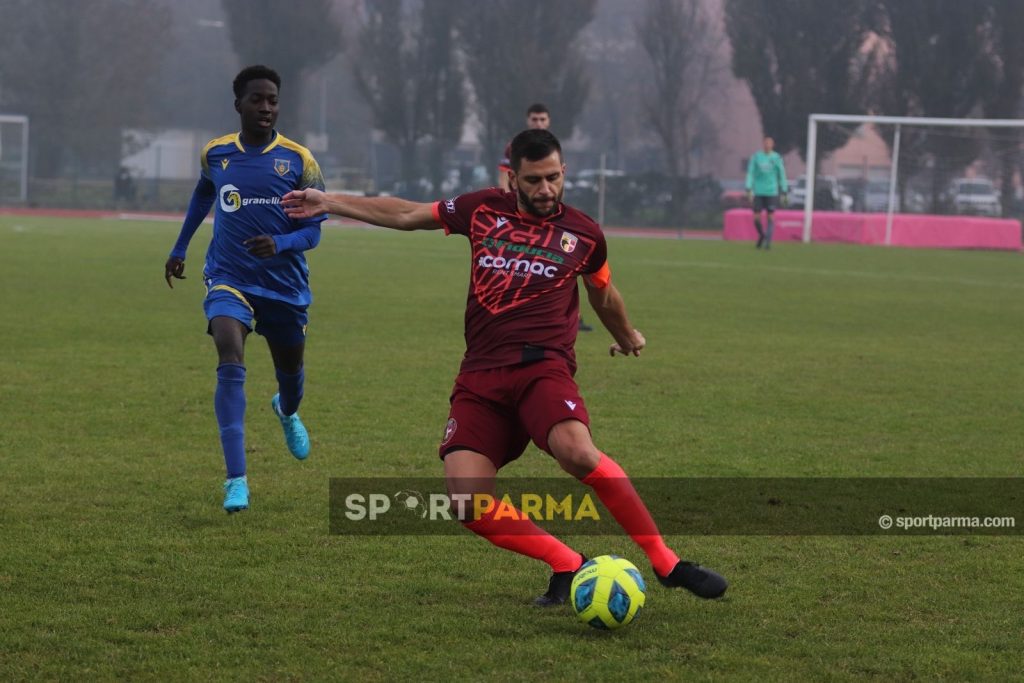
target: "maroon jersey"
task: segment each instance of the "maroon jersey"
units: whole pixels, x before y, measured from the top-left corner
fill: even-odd
[[[589,275],[597,286],[606,286],[610,277],[605,238],[598,225],[584,213],[560,203],[555,213],[544,219],[519,213],[514,193],[490,188],[437,203],[434,208],[435,215],[447,234],[457,233],[469,237],[472,253],[471,273],[465,321],[466,352],[461,372],[495,368],[547,358],[564,358],[574,373],[576,367],[574,349],[579,317],[578,275]]]

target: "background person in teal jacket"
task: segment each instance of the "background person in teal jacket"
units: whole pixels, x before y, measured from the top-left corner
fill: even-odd
[[[749,161],[746,182],[747,197],[752,199],[755,227],[759,236],[756,247],[770,249],[774,225],[774,212],[781,196],[783,206],[787,203],[788,187],[784,166],[781,156],[773,151],[774,139],[767,135],[763,142],[763,149],[756,152]],[[762,211],[767,212],[766,230],[762,228],[761,218]]]

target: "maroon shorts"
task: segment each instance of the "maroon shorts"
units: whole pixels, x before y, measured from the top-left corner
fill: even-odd
[[[440,458],[455,450],[471,450],[485,455],[499,468],[519,457],[531,439],[540,449],[549,453],[548,435],[553,425],[573,418],[589,426],[589,417],[582,398],[565,361],[554,359],[546,359],[534,363],[461,373],[456,379],[451,399],[451,409],[439,450]]]

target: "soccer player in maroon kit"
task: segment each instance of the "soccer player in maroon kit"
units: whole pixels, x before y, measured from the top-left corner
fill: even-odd
[[[609,353],[638,356],[646,343],[642,334],[630,325],[622,297],[612,283],[603,232],[588,216],[562,203],[564,168],[559,141],[547,130],[525,130],[511,143],[512,193],[490,188],[435,203],[416,203],[392,197],[360,198],[308,189],[290,192],[281,200],[287,214],[297,220],[327,212],[398,230],[436,230],[468,236],[472,249],[472,270],[465,320],[466,352],[451,397],[451,409],[440,448],[449,494],[493,494],[497,470],[521,455],[530,440],[555,458],[561,468],[590,487],[621,526],[646,553],[661,584],[684,588],[703,598],[719,598],[728,587],[724,578],[707,568],[682,560],[666,545],[648,511],[622,467],[592,444],[586,407],[573,378],[576,367],[574,348],[579,301],[576,279],[582,275],[590,302],[614,340]],[[543,607],[567,602],[572,577],[586,559],[521,513],[510,515],[504,504],[475,519],[462,519],[463,526],[498,546],[546,562],[553,572],[547,592],[534,601]]]

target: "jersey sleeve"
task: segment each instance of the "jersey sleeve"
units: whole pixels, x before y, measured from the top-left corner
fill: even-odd
[[[492,189],[487,189],[461,195],[435,203],[434,212],[436,218],[445,231],[446,235],[459,234],[468,236],[473,213],[483,202],[489,193],[496,192]]]
[[[784,164],[781,155],[776,155],[776,163],[780,189],[783,194],[788,194],[789,189]]]
[[[603,232],[598,231],[595,245],[588,258],[584,270],[585,274],[591,276],[592,283],[597,284],[593,279],[603,270],[608,271],[606,276],[610,278],[610,271],[607,265],[607,244]]]
[[[296,189],[302,190],[311,188],[323,191],[325,190],[325,181],[320,166],[312,154],[306,153],[302,155],[303,170],[301,178],[299,178]]]

